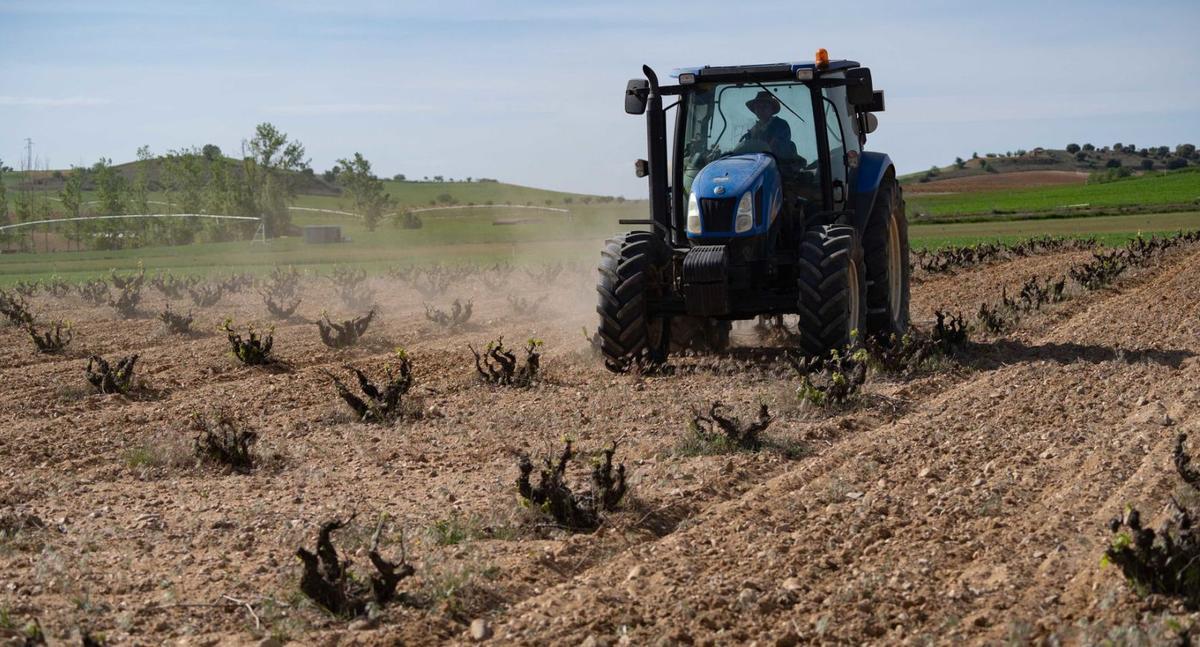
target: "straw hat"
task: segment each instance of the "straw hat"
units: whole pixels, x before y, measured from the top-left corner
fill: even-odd
[[[745,104],[752,112],[756,112],[757,105],[766,105],[770,107],[772,115],[777,114],[781,108],[779,101],[773,94],[766,90],[762,90],[752,99]]]

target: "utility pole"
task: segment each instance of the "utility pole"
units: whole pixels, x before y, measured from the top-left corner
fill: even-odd
[[[32,148],[33,144],[32,139],[27,137],[25,140],[26,144],[26,159],[25,168],[26,172],[33,172],[33,165]]]

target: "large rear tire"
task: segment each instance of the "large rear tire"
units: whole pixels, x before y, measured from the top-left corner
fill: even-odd
[[[633,364],[644,362],[658,363],[666,360],[670,335],[670,320],[649,312],[648,304],[663,293],[667,279],[666,275],[669,251],[658,237],[650,232],[631,232],[607,240],[599,266],[598,303],[600,349],[607,367],[614,372],[624,372]]]
[[[894,335],[898,338],[905,334],[909,326],[910,276],[908,228],[901,188],[895,180],[889,180],[880,189],[868,223],[863,242],[865,255],[867,304],[866,333],[886,339]]]
[[[800,344],[803,351],[812,356],[822,356],[833,350],[841,350],[855,343],[857,335],[861,334],[865,322],[866,302],[863,252],[856,229],[848,225],[826,225],[812,228],[805,232],[800,249],[798,280],[799,293],[798,304]]]

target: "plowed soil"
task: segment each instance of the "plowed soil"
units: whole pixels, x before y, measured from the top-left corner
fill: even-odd
[[[266,325],[265,310],[251,289],[198,312],[195,337],[168,336],[152,316],[166,301],[147,286],[141,319],[119,322],[108,308],[87,308],[74,296],[31,300],[42,319],[71,319],[76,337],[65,356],[38,355],[18,328],[0,328],[0,519],[9,526],[0,540],[0,609],[16,628],[36,617],[51,640],[77,642],[86,631],[118,644],[425,644],[472,641],[470,622],[486,620],[489,641],[501,644],[737,644],[1100,641],[1114,636],[1160,640],[1192,619],[1170,601],[1137,596],[1116,569],[1100,567],[1110,519],[1131,503],[1155,520],[1176,486],[1170,454],[1175,435],[1200,428],[1200,250],[1184,246],[1102,292],[1081,293],[1030,317],[1005,336],[975,336],[959,358],[910,379],[874,377],[855,406],[831,411],[800,405],[797,379],[773,347],[741,328],[728,355],[675,358],[673,375],[612,375],[592,353],[582,329],[593,324],[591,274],[564,274],[549,286],[515,278],[510,293],[550,297],[536,315],[515,315],[505,297],[467,280],[433,301],[474,298],[474,319],[463,330],[443,331],[425,319],[420,295],[396,281],[372,279],[381,311],[360,347],[336,352],[323,346],[312,323],[291,320],[274,328],[279,367],[260,368],[238,365],[216,327],[226,317]],[[519,455],[546,456],[566,437],[584,454],[570,478],[585,490],[590,457],[615,440],[632,486],[621,509],[593,533],[568,533],[518,503],[514,485]],[[365,549],[378,522],[385,520],[384,556],[406,556],[417,574],[400,584],[406,599],[353,622],[324,613],[298,593],[297,546],[312,548],[320,522],[356,514],[334,540],[359,571],[368,566]],[[1013,260],[913,282],[913,320],[925,328],[936,309],[971,313],[1032,277],[1059,276],[1085,252]],[[414,405],[424,416],[387,425],[359,424],[336,398],[326,371],[347,377],[346,364],[380,374],[397,346],[406,348],[415,366]],[[762,451],[707,455],[681,450],[694,409],[716,401],[749,419],[762,401],[775,416]],[[193,460],[190,415],[224,405],[259,434],[260,466],[247,475]],[[501,334],[513,347],[533,336],[544,341],[544,380],[531,389],[494,388],[477,382],[468,343],[478,348]],[[117,356],[137,352],[143,386],[129,396],[91,394],[82,378],[87,355]],[[348,315],[326,280],[307,279],[299,315],[314,320],[324,310]]]
[[[967,193],[979,191],[986,191],[1033,188],[1037,187],[1082,184],[1086,183],[1088,176],[1087,172],[1042,170],[1044,171],[1026,171],[999,173],[990,173],[907,184],[904,192],[915,194],[922,193]]]

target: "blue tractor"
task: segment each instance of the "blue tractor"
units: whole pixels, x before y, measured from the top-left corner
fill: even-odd
[[[731,321],[767,316],[798,315],[800,350],[814,357],[843,348],[870,334],[886,341],[903,335],[909,323],[909,251],[904,203],[893,165],[887,154],[864,151],[865,138],[878,125],[874,113],[884,110],[883,92],[873,88],[870,70],[853,61],[831,59],[820,49],[813,62],[679,69],[673,74],[678,84],[661,86],[653,70],[643,66],[644,79],[629,80],[625,95],[625,112],[647,116],[648,156],[635,164],[638,177],[648,177],[650,219],[620,222],[648,228],[608,239],[599,266],[599,344],[607,366],[618,372],[636,363],[664,361],[668,353],[679,349],[721,350],[728,344]],[[676,111],[669,165],[666,111]],[[664,109],[664,97],[678,98]]]

